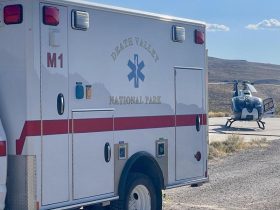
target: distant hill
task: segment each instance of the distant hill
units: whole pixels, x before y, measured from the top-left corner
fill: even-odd
[[[250,62],[243,60],[229,60],[210,57],[208,59],[208,68],[209,82],[223,82],[237,80],[248,80],[255,83],[255,86],[258,91],[257,96],[264,98],[272,97],[275,100],[276,104],[280,104],[280,86],[273,86],[272,84],[280,85],[280,65],[269,64]],[[232,85],[209,85],[209,111],[219,111],[230,112],[230,101],[232,93]]]

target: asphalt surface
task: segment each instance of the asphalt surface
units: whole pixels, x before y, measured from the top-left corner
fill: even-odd
[[[273,140],[280,139],[280,118],[264,118],[263,120],[265,123],[265,130],[260,129],[255,121],[246,122],[246,121],[241,122],[239,121],[233,123],[231,128],[227,128],[226,129],[225,124],[228,118],[210,118],[209,121],[209,138],[210,142],[215,141],[221,141],[226,139],[229,134],[237,134],[243,136],[245,140],[249,140],[259,138],[265,138],[268,140]]]
[[[270,141],[268,148],[257,148],[239,152],[227,157],[217,160],[211,160],[209,166],[210,182],[196,188],[184,187],[165,191],[164,210],[205,209],[210,209],[219,210],[224,209],[228,210],[243,209],[252,209],[256,210],[261,209],[277,210],[280,209],[280,140]]]

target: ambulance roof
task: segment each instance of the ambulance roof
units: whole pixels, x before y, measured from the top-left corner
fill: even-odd
[[[48,2],[52,2],[55,3],[59,2],[59,4],[64,4],[68,5],[69,4],[79,6],[86,6],[94,8],[100,10],[111,11],[138,16],[142,16],[150,18],[157,19],[164,21],[187,23],[193,25],[199,25],[203,27],[205,27],[205,22],[194,20],[182,18],[166,15],[153,13],[130,9],[119,7],[106,5],[87,1],[79,0],[48,0]]]

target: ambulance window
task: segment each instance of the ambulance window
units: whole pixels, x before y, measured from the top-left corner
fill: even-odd
[[[78,30],[87,30],[89,27],[89,13],[87,12],[75,10],[72,10],[72,28]]]

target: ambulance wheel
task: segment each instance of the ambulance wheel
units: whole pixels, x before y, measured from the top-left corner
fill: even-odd
[[[112,204],[112,209],[117,210],[115,209],[122,210],[161,210],[162,208],[162,193],[160,188],[155,186],[149,177],[143,174],[139,173],[131,173],[128,177],[128,178],[124,195],[125,195],[125,198],[119,198],[121,199]],[[113,207],[118,207],[116,208]]]

